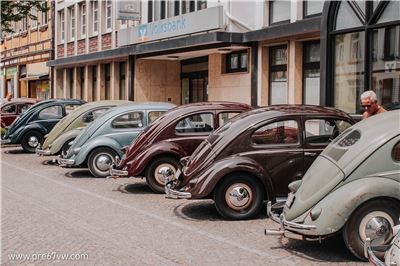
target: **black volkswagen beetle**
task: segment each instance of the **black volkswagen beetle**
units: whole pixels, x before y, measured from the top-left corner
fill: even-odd
[[[43,143],[45,135],[49,133],[54,126],[65,116],[79,106],[86,102],[82,100],[68,99],[52,99],[37,103],[30,108],[13,122],[7,133],[1,141],[4,144],[21,144],[24,151],[32,153],[35,152],[35,148]]]

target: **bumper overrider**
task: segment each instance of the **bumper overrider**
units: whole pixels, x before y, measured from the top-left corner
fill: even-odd
[[[114,164],[113,163],[110,167],[110,168],[109,172],[111,177],[117,179],[115,178],[124,177],[128,177],[128,172],[127,170],[123,170],[115,169],[116,165]]]
[[[11,143],[11,139],[1,139],[0,142],[0,144],[10,144]]]
[[[57,161],[59,165],[59,166],[63,167],[74,166],[75,162],[75,160],[74,159],[58,158]]]
[[[267,216],[272,220],[280,225],[280,229],[272,230],[265,229],[265,235],[282,235],[288,238],[300,240],[304,240],[313,241],[320,240],[323,239],[315,234],[316,229],[317,229],[315,225],[307,225],[294,222],[286,221],[284,213],[278,214],[274,210],[282,209],[284,203],[277,203],[272,206],[272,203],[269,201],[267,204]]]
[[[175,190],[176,180],[176,179],[172,171],[168,170],[162,173],[164,177],[165,182],[165,186],[164,190],[166,194],[166,198],[177,199],[189,199],[192,197],[190,192],[184,191],[182,191],[186,188],[182,188],[181,190]]]
[[[48,156],[52,155],[50,149],[41,149],[39,145],[35,150],[35,153],[39,156]]]

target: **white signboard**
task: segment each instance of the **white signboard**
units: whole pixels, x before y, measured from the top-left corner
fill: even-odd
[[[117,1],[117,13],[116,18],[120,20],[130,20],[139,21],[141,16],[140,11],[140,1],[138,0],[133,0],[131,1]]]

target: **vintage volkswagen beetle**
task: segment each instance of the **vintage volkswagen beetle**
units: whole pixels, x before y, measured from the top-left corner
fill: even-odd
[[[59,158],[58,163],[62,166],[87,166],[94,177],[105,177],[109,176],[109,169],[111,165],[115,160],[115,157],[121,158],[123,154],[121,148],[131,143],[134,138],[148,125],[150,121],[175,106],[169,103],[153,102],[155,103],[134,103],[121,106],[115,107],[106,112],[95,121],[86,127],[75,140],[64,158]]]
[[[395,110],[376,115],[360,122],[347,130],[328,146],[314,162],[301,181],[290,185],[292,191],[289,195],[282,214],[278,216],[279,204],[272,205],[268,203],[268,215],[275,221],[280,223],[281,228],[277,231],[267,229],[266,233],[277,234],[282,234],[290,238],[309,240],[319,240],[341,231],[346,244],[350,251],[359,258],[365,260],[363,247],[367,237],[371,239],[379,238],[374,244],[386,244],[385,235],[391,227],[399,223],[400,205],[400,110]]]
[[[50,100],[42,101],[34,105],[15,120],[4,137],[1,143],[20,144],[24,150],[24,151],[33,153],[38,145],[42,144],[44,140],[44,136],[49,133],[52,129],[61,119],[79,106],[86,102],[82,100],[66,99],[52,99]]]
[[[1,130],[1,136],[5,135],[7,128],[13,123],[15,119],[28,109],[33,105],[39,101],[35,99],[23,98],[16,98],[14,99],[13,99],[9,102],[5,102],[1,104],[0,116]]]
[[[42,146],[36,150],[36,154],[45,156],[50,155],[55,155],[60,153],[65,156],[72,142],[80,133],[87,124],[93,121],[109,109],[116,106],[129,103],[129,101],[119,100],[106,100],[102,101],[90,102],[81,106],[59,121],[47,136]]]
[[[250,105],[231,102],[205,102],[201,103],[195,103],[179,106],[169,111],[152,124],[133,141],[120,163],[109,170],[112,177],[126,177],[130,176],[139,177],[144,176],[150,188],[155,192],[160,193],[164,193],[164,178],[161,173],[161,170],[170,169],[174,174],[179,167],[180,169],[179,159],[192,154],[197,147],[214,129],[219,127],[226,123],[230,118],[238,114],[251,109]]]
[[[274,200],[278,197],[286,196],[288,192],[287,187],[290,182],[300,179],[321,151],[341,132],[355,122],[345,113],[334,108],[314,106],[281,105],[256,109],[239,115],[209,136],[192,155],[183,170],[177,172],[175,177],[176,181],[168,183],[165,189],[167,197],[200,199],[205,198],[213,198],[218,211],[225,219],[248,219],[259,213],[264,199]]]

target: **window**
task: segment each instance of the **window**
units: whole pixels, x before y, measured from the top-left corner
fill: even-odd
[[[362,57],[360,42],[359,33],[353,33],[355,34],[351,34],[351,59],[356,61]]]
[[[79,70],[80,80],[80,99],[84,99],[84,93],[85,89],[84,91],[85,81],[85,67],[79,67],[78,70]]]
[[[141,112],[132,112],[120,116],[115,119],[112,123],[112,127],[115,128],[139,128],[143,127],[144,123],[143,122],[143,113]]]
[[[288,102],[287,95],[287,50],[286,46],[281,46],[277,47],[270,47],[270,65],[269,70],[270,68],[269,78],[270,82],[269,93],[270,94],[269,101],[270,104],[285,104]]]
[[[63,43],[65,40],[65,22],[64,11],[62,11],[59,13],[60,21],[61,33],[60,38]]]
[[[223,113],[219,113],[218,115],[219,127],[223,126],[224,125],[231,119],[240,113],[236,112],[225,112]]]
[[[96,0],[97,1],[92,1],[92,15],[93,35],[97,34],[98,32],[98,1]]]
[[[126,83],[126,73],[125,75],[126,69],[126,63],[124,62],[120,62],[119,65],[120,74],[119,83],[119,99],[125,99]]]
[[[2,111],[3,114],[15,114],[16,112],[16,105],[12,104],[13,105],[8,105],[3,108]]]
[[[33,105],[31,104],[24,104],[20,106],[20,113],[23,113],[27,110]]]
[[[304,16],[305,17],[309,17],[314,15],[318,15],[322,13],[323,5],[324,5],[324,1],[308,0],[304,0],[303,2],[304,10],[303,8]]]
[[[204,9],[208,8],[207,7],[207,1],[205,0],[197,0],[197,11]]]
[[[32,17],[31,22],[31,29],[35,29],[37,28],[37,10],[34,6],[31,11],[31,14],[36,17],[36,19],[33,19]]]
[[[246,50],[237,52],[227,54],[226,59],[227,60],[226,65],[226,71],[227,73],[238,72],[245,72],[247,71],[248,63],[248,52],[249,51]]]
[[[269,24],[280,23],[285,23],[290,21],[290,9],[291,1],[281,0],[275,0],[273,1],[269,1]]]
[[[54,106],[48,107],[40,111],[40,112],[38,115],[38,119],[40,120],[55,119],[59,119],[63,117],[63,114],[62,107],[58,105],[56,106]]]
[[[151,23],[153,20],[153,2],[152,0],[148,0],[148,23]]]
[[[100,108],[102,109],[97,109],[89,112],[85,114],[82,118],[82,122],[85,124],[91,123],[107,111],[110,108]]]
[[[93,100],[97,100],[97,66],[92,66],[92,98]]]
[[[278,145],[295,144],[299,143],[299,136],[298,125],[295,120],[287,120],[283,121],[273,122],[256,130],[253,134],[251,138],[252,143],[259,145]]]
[[[319,41],[305,42],[303,44],[303,104],[309,104],[320,105],[320,45]]]
[[[74,40],[75,38],[75,9],[76,8],[73,7],[69,8],[70,27],[70,40]]]
[[[392,159],[395,161],[399,162],[400,160],[400,142],[397,142],[393,148],[392,153]]]
[[[342,120],[324,119],[310,119],[305,122],[306,138],[306,143],[311,144],[327,144],[333,140],[338,136],[344,131],[352,125],[347,122]]]
[[[150,111],[148,114],[148,124],[151,124],[153,122],[164,113],[166,112],[164,111]]]
[[[111,75],[110,68],[110,64],[105,64],[104,67],[104,78],[105,84],[104,88],[105,92],[104,98],[105,96],[105,100],[108,100],[110,97],[110,80]]]
[[[120,20],[120,28],[126,28],[127,26],[127,24],[128,20]]]
[[[17,22],[14,22],[14,31],[13,29],[14,33],[14,34],[18,34],[19,32],[19,21],[15,21]]]
[[[195,11],[195,1],[191,0],[183,0],[181,1],[182,5],[182,14],[190,13],[191,12]]]
[[[22,32],[26,32],[27,30],[27,17],[23,17],[22,20],[22,26],[21,30]]]
[[[48,21],[48,11],[44,11],[46,12],[41,12],[41,26],[47,25]],[[47,2],[44,3],[45,7],[46,9],[47,7]]]
[[[178,16],[179,14],[179,1],[172,0],[168,0],[167,3],[167,15],[168,19],[169,17]]]
[[[178,122],[175,128],[176,133],[201,133],[210,132],[214,129],[213,114],[205,113],[203,114],[198,114],[183,118],[183,119]]]
[[[110,0],[106,0],[106,26],[107,30],[111,30],[112,28],[112,1]]]
[[[384,35],[384,60],[386,61],[395,59],[396,41],[396,28],[399,28],[397,27],[387,27],[389,28],[385,28]],[[398,47],[398,42],[397,45]]]
[[[81,27],[81,36],[83,39],[86,35],[86,5],[87,4],[83,3],[80,5],[81,19],[80,23]]]

